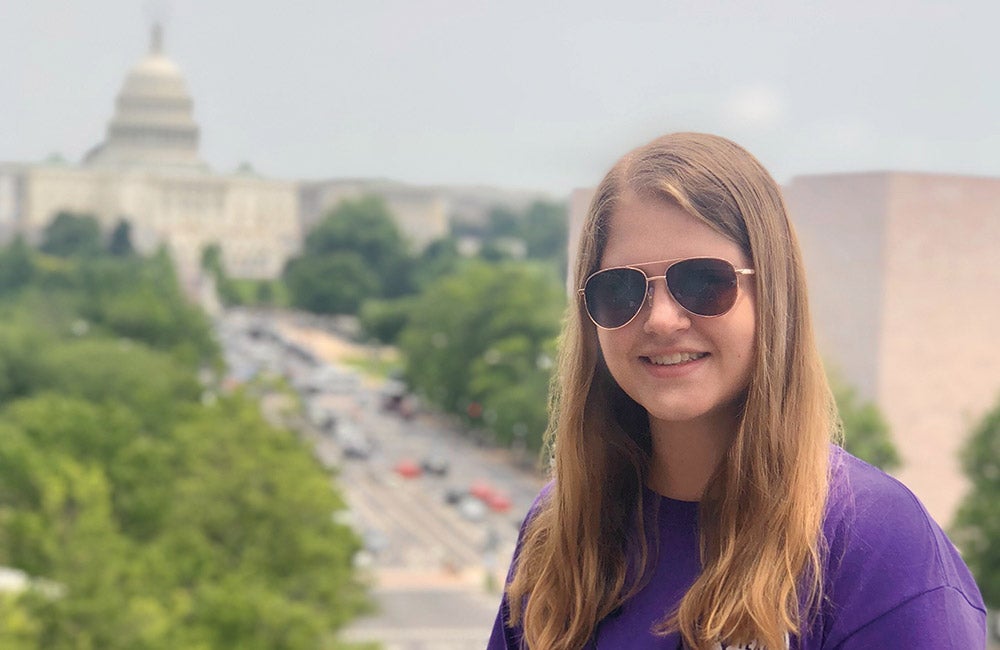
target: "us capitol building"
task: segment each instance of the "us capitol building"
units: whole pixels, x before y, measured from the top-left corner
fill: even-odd
[[[264,178],[245,167],[231,173],[214,173],[199,155],[199,128],[193,117],[193,102],[181,71],[163,52],[161,27],[153,25],[149,52],[127,73],[103,141],[87,152],[78,166],[57,159],[39,163],[0,163],[0,242],[6,242],[20,234],[33,244],[40,241],[45,228],[60,210],[95,215],[106,234],[122,220],[130,222],[133,246],[141,253],[150,253],[163,244],[169,248],[182,281],[189,290],[195,290],[200,276],[200,258],[205,246],[218,243],[228,275],[239,278],[265,279],[279,277],[286,261],[300,250],[305,232],[339,201],[373,193],[383,198],[403,233],[417,249],[448,232],[448,218],[462,202],[443,188],[418,188],[388,181],[358,179],[303,182]]]

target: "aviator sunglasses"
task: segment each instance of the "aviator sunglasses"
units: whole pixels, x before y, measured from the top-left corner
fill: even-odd
[[[739,289],[739,276],[755,274],[753,269],[737,268],[727,260],[708,257],[694,257],[643,263],[600,270],[589,276],[578,293],[583,296],[587,312],[591,320],[602,329],[618,329],[628,324],[638,315],[646,301],[652,297],[652,280],[664,278],[669,292],[678,305],[691,314],[703,317],[718,317],[730,311],[737,301]],[[662,275],[649,276],[638,267],[664,264],[668,265]]]

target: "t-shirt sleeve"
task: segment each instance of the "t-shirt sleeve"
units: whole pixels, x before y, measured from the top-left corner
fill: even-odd
[[[509,615],[509,609],[506,595],[504,595],[495,621],[487,647],[487,650],[518,650],[519,646],[519,642],[514,638],[514,632],[511,628],[507,627],[505,623]]]
[[[823,649],[860,650],[864,648],[951,649],[984,649],[986,634],[985,607],[977,585],[955,546],[907,487],[871,466],[849,457],[845,483],[832,501],[825,530],[829,541],[824,612]]]
[[[905,648],[909,650],[979,650],[986,647],[985,613],[969,603],[961,592],[951,587],[941,587],[911,599],[867,624],[836,645],[832,650],[865,650],[879,648]]]
[[[520,629],[509,628],[506,624],[509,618],[509,604],[505,588],[489,642],[486,650],[517,650],[521,649],[520,634]],[[528,523],[536,513],[542,501],[546,498],[553,488],[553,483],[551,482],[544,486],[530,508],[522,523],[506,580],[508,584],[513,577],[526,527]]]

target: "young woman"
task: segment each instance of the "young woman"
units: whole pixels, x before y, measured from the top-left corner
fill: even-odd
[[[561,349],[549,434],[553,455],[553,480],[540,494],[525,521],[489,648],[546,650],[674,648],[860,649],[864,648],[977,649],[985,647],[985,609],[977,586],[952,544],[911,493],[898,482],[833,445],[839,424],[811,329],[802,259],[776,183],[753,156],[727,139],[686,133],[665,136],[624,156],[597,188],[580,240],[575,273],[578,302],[569,312]]]

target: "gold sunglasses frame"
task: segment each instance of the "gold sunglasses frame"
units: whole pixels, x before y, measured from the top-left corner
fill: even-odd
[[[604,330],[611,331],[623,328],[630,324],[640,314],[647,303],[652,305],[653,293],[652,280],[663,279],[668,293],[674,302],[687,313],[700,318],[717,318],[729,313],[739,301],[740,283],[740,276],[755,275],[755,270],[751,268],[740,268],[725,258],[710,256],[694,256],[690,257],[677,258],[617,266],[600,269],[590,274],[585,280],[582,287],[577,290],[578,294],[583,300],[584,310],[591,321],[597,327]],[[697,314],[682,305],[673,294],[666,280],[666,276],[669,269],[678,263],[692,260],[712,260],[724,262],[734,269],[736,277],[737,294],[732,305],[720,314],[708,315]],[[604,272],[620,269],[630,269],[642,273],[646,279],[645,298],[640,306],[628,321],[619,326],[613,327],[605,327],[596,322],[587,306],[585,292],[587,285],[592,278]],[[662,272],[651,276],[640,267],[667,264]]]

